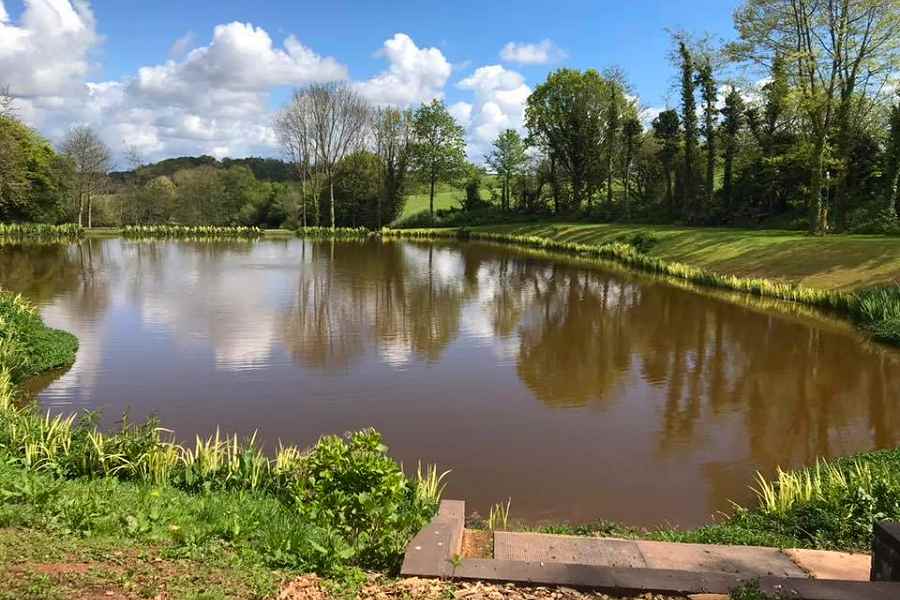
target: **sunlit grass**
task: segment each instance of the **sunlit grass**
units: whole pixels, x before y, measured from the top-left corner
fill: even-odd
[[[127,226],[121,229],[121,236],[130,239],[212,239],[220,238],[241,239],[254,239],[264,236],[264,230],[258,227],[236,226],[198,226],[176,225],[141,225],[139,226]]]

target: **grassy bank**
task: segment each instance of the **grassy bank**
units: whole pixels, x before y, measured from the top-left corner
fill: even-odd
[[[585,257],[616,261],[634,269],[710,287],[735,291],[762,297],[779,299],[837,311],[852,318],[858,326],[878,340],[900,345],[900,285],[895,284],[853,291],[809,287],[786,280],[739,276],[662,258],[653,252],[659,241],[654,232],[641,229],[620,233],[613,239],[601,238],[597,243],[573,241],[563,235],[551,235],[546,231],[541,235],[524,233],[522,229],[510,225],[498,228],[393,229],[382,232],[387,237],[422,239],[462,238],[514,244],[526,247],[566,253]]]
[[[539,223],[499,225],[470,228],[475,232],[546,238],[554,241],[593,245],[601,245],[642,236],[650,241],[645,251],[650,255],[666,261],[683,263],[703,269],[745,277],[778,280],[808,287],[830,290],[845,291],[900,282],[900,237],[872,235],[840,235],[814,237],[798,231],[719,228],[694,228],[667,226],[639,225],[559,223]]]

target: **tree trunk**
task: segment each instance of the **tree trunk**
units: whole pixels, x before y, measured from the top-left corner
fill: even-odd
[[[429,209],[430,215],[433,220],[434,214],[434,206],[435,180],[436,178],[433,172],[430,179],[430,188]]]
[[[87,221],[88,219],[87,225],[88,229],[92,229],[92,194],[88,192],[87,202],[88,206],[87,211]]]
[[[336,227],[335,210],[335,206],[333,190],[333,177],[329,176],[330,203],[331,228],[333,232]]]
[[[809,229],[811,234],[818,235],[823,235],[827,228],[827,213],[823,199],[822,194],[824,187],[824,166],[825,142],[824,135],[820,135],[815,144],[815,150],[810,189],[809,204]]]
[[[301,176],[301,217],[302,227],[305,228],[307,227],[307,216],[306,207],[305,176]]]

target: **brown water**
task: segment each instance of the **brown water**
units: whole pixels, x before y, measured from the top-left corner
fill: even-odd
[[[900,443],[900,352],[866,343],[843,323],[802,314],[791,305],[699,292],[613,267],[597,267],[492,245],[275,241],[204,243],[93,240],[70,246],[0,246],[0,286],[22,292],[39,304],[49,324],[75,332],[82,342],[76,365],[40,392],[41,402],[55,409],[100,409],[111,424],[127,409],[133,419],[156,414],[183,439],[222,429],[247,434],[258,429],[263,440],[311,445],[321,435],[372,426],[383,432],[394,456],[413,466],[419,460],[453,470],[446,496],[464,498],[483,515],[491,504],[511,497],[513,517],[535,519],[614,519],[636,524],[698,524],[733,501],[750,502],[753,473]]]

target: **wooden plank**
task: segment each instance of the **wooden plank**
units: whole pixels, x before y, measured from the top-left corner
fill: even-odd
[[[806,578],[807,574],[777,548],[750,546],[738,546],[703,544],[675,543],[638,540],[636,544],[649,568],[731,573],[740,575],[757,576],[795,577]]]
[[[634,541],[608,538],[509,532],[494,532],[494,558],[501,560],[536,562],[555,562],[616,567],[627,567],[640,568],[648,566]]]
[[[464,525],[465,505],[463,501],[443,500],[440,505],[438,513],[433,520],[414,537],[407,547],[400,575],[427,577],[443,577],[452,574],[452,561],[454,557],[461,555]]]
[[[549,586],[561,586],[594,590],[613,595],[639,595],[645,593],[671,595],[706,594],[726,594],[742,583],[757,578],[732,574],[662,569],[613,567],[546,562],[508,561],[493,559],[463,559],[452,571],[451,577],[458,579]],[[762,590],[773,595],[780,594],[796,600],[887,600],[900,598],[900,583],[800,579],[767,576],[758,579]]]

